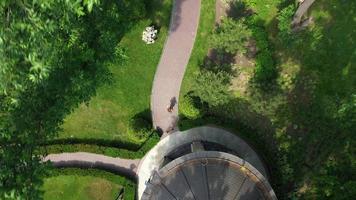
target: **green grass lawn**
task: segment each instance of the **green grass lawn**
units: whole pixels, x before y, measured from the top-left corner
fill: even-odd
[[[44,196],[44,200],[91,200],[112,200],[116,198],[122,186],[101,178],[94,177],[88,176],[64,175],[52,177],[44,179],[44,183],[43,190],[45,191]]]
[[[126,141],[140,143],[147,137],[147,133],[140,131],[130,125],[138,118],[146,118],[149,124],[150,112],[149,114],[150,104],[150,94],[155,71],[160,58],[162,49],[167,36],[167,29],[169,22],[171,12],[171,0],[166,0],[162,1],[156,0],[151,2],[149,15],[148,19],[142,20],[133,27],[124,37],[120,44],[127,49],[128,61],[122,66],[114,63],[110,64],[110,69],[113,74],[113,83],[99,88],[96,96],[92,98],[89,103],[80,105],[73,113],[66,117],[64,125],[62,126],[63,130],[59,135],[60,138],[93,138]],[[158,24],[161,26],[157,42],[152,45],[147,45],[141,40],[142,32],[145,27],[153,23]]]
[[[113,200],[123,191],[125,200],[130,200],[134,199],[136,186],[132,181],[120,176],[105,171],[93,169],[62,168],[58,169],[53,169],[49,170],[49,176],[43,179],[44,183],[42,187],[43,195],[43,200]]]

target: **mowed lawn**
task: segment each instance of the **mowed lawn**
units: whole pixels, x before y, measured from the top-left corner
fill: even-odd
[[[43,187],[44,193],[44,200],[112,200],[116,198],[119,193],[122,186],[101,178],[88,176],[64,175],[52,177],[45,179]]]
[[[120,44],[127,49],[128,60],[122,66],[118,64],[110,64],[110,68],[113,75],[113,83],[99,88],[96,96],[92,98],[88,104],[83,104],[67,117],[63,126],[63,130],[59,135],[60,138],[90,138],[116,140],[135,142],[139,143],[145,139],[147,135],[131,128],[130,124],[135,116],[142,115],[149,116],[150,100],[151,89],[155,71],[160,58],[164,43],[166,39],[171,11],[172,0],[156,1],[151,2],[152,11],[147,19],[141,21],[134,26],[124,37]],[[161,25],[157,43],[150,45],[145,44],[141,39],[143,30],[153,23]]]

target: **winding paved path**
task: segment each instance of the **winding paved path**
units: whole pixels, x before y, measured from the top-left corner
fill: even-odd
[[[184,74],[186,66],[188,63],[195,39],[199,23],[200,10],[201,0],[175,0],[172,12],[171,22],[169,30],[169,34],[155,75],[151,97],[151,108],[154,127],[164,133],[169,132],[176,128],[176,126],[178,119],[178,100],[180,87]],[[167,112],[167,108],[170,104],[174,105],[171,113]]]
[[[155,128],[159,128],[166,132],[175,128],[178,118],[178,108],[177,104],[179,95],[180,87],[184,74],[186,66],[189,60],[194,43],[199,22],[200,8],[200,0],[175,0],[174,3],[168,37],[156,72],[151,97],[151,107],[153,118],[153,123]],[[44,161],[51,161],[55,167],[67,167],[96,168],[114,172],[133,179],[137,178],[136,170],[139,164],[140,160],[134,160],[115,158],[97,154],[80,152],[72,153],[51,154],[44,158]],[[172,113],[167,112],[167,107],[172,103],[174,105]]]
[[[219,144],[223,144],[236,152],[244,159],[252,164],[267,177],[267,172],[262,161],[254,150],[244,141],[238,137],[222,129],[207,126],[195,128],[184,132],[178,132],[169,135],[176,127],[178,119],[178,100],[181,82],[193,48],[199,22],[201,0],[175,0],[171,20],[168,39],[167,40],[156,72],[151,95],[151,108],[154,128],[161,129],[164,134],[161,141],[140,160],[134,160],[115,158],[97,154],[81,152],[71,153],[51,154],[44,158],[44,161],[51,161],[55,167],[67,167],[96,168],[114,172],[132,179],[138,179],[138,191],[139,197],[141,196],[145,185],[152,173],[160,164],[164,158],[163,152],[168,152],[182,144],[195,141],[211,141]],[[172,113],[167,112],[167,108],[170,104],[174,104]],[[164,138],[167,134],[169,136]]]
[[[92,168],[101,169],[113,172],[125,176],[134,180],[137,176],[136,172],[140,161],[139,159],[135,160],[116,158],[106,156],[97,154],[81,152],[76,152],[74,153],[69,153],[51,154],[44,158],[44,161],[48,161],[50,160],[52,164],[56,167],[69,167],[88,168]]]
[[[311,6],[315,1],[316,0],[304,0],[304,2],[300,4],[293,18],[292,25],[295,26],[299,25],[301,22],[301,20],[304,14],[306,14],[309,9]]]

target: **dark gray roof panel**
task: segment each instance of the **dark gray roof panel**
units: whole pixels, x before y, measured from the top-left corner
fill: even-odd
[[[156,197],[151,200],[164,200],[162,199],[169,200],[176,200],[175,196],[171,194],[169,190],[167,190],[167,188],[163,185],[158,185],[157,188],[159,190],[156,190],[153,196]]]
[[[244,180],[244,182],[238,193],[237,198],[236,196],[235,200],[256,200],[263,199],[261,193],[257,187],[256,184],[256,182],[248,178]]]
[[[220,152],[208,151],[200,151],[194,153],[188,154],[177,159],[168,164],[157,172],[155,172],[151,178],[141,199],[150,200],[168,200],[172,199],[189,200],[259,200],[257,199],[278,200],[268,182],[261,173],[248,163],[233,155]]]
[[[163,179],[162,180],[162,184],[166,186],[176,198],[181,199],[185,199],[187,200],[194,199],[194,197],[186,180],[183,173],[180,170],[175,173],[172,173],[171,176],[168,176]]]
[[[196,200],[204,200],[208,199],[208,191],[206,181],[206,176],[204,166],[196,164],[196,165],[187,166],[183,166],[182,168],[182,172],[183,172],[186,178],[192,192]]]

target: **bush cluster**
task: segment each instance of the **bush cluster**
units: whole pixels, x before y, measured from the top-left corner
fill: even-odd
[[[217,106],[222,105],[228,102],[230,99],[228,84],[230,80],[229,79],[229,75],[223,71],[215,72],[204,70],[201,71],[201,72],[197,74],[194,82],[192,86],[192,95],[198,97],[199,97],[202,102],[202,103],[206,103],[210,106]]]
[[[209,41],[210,41],[212,47],[216,48],[218,50],[234,54],[238,52],[245,53],[246,53],[246,47],[249,39],[251,35],[251,32],[246,25],[245,26],[244,20],[237,20],[230,18],[223,18],[220,25],[214,30],[214,32],[211,36]]]
[[[295,11],[296,8],[294,4],[292,4],[287,7],[281,10],[278,15],[277,17],[278,21],[278,29],[279,31],[278,36],[281,41],[286,44],[289,44],[294,38],[294,34],[292,34],[292,24],[291,26],[292,21]]]
[[[200,117],[201,117],[201,113],[199,109],[195,107],[193,99],[189,95],[185,95],[180,103],[180,110],[181,114],[183,114],[186,118],[191,119],[196,119]]]
[[[250,28],[252,32],[252,36],[254,37],[258,51],[255,62],[256,62],[255,76],[254,77],[255,81],[259,84],[263,84],[267,83],[271,81],[276,77],[277,73],[276,67],[272,54],[273,50],[269,43],[268,36],[264,26],[252,16],[248,21],[249,27]]]

